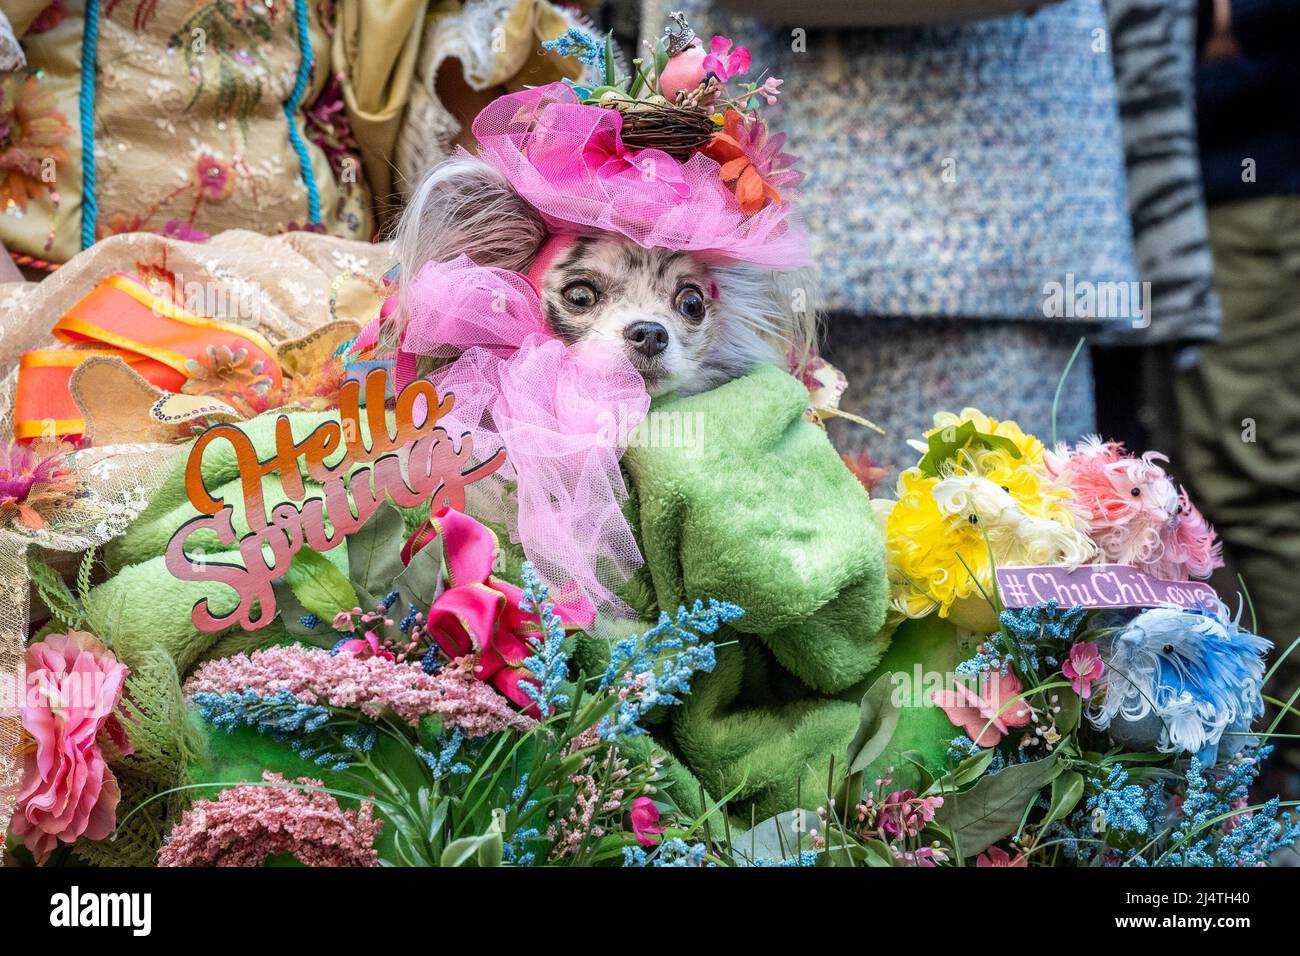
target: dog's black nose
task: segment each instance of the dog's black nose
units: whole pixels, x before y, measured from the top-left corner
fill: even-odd
[[[665,350],[669,341],[669,334],[666,328],[657,322],[647,321],[639,321],[631,324],[624,329],[624,337],[635,349],[647,358],[652,358]]]

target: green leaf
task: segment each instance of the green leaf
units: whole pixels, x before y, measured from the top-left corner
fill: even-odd
[[[902,753],[902,758],[917,769],[919,777],[919,791],[924,792],[934,784],[934,776],[924,764],[924,755],[917,751],[909,750]]]
[[[807,834],[809,829],[817,826],[815,814],[808,810],[789,810],[761,821],[750,830],[739,832],[732,837],[730,848],[733,855],[751,864],[763,858],[775,861],[781,861],[795,858],[801,850],[811,848]]]
[[[483,834],[457,839],[448,844],[442,853],[440,866],[445,867],[475,866],[482,867],[500,866],[503,853],[503,843],[501,831],[494,825],[489,831]]]
[[[1008,766],[996,775],[981,777],[969,791],[946,795],[944,804],[936,815],[936,823],[950,830],[964,857],[974,857],[997,841],[1015,832],[1028,808],[1046,786],[1061,772],[1055,755],[1040,760]]]
[[[978,432],[974,423],[970,421],[964,421],[957,425],[940,428],[927,438],[928,450],[918,466],[923,473],[931,477],[939,477],[941,464],[958,456],[959,452],[973,442],[981,444],[987,448],[1006,451],[1013,458],[1021,458],[1021,453],[1013,441],[1003,436]]]
[[[616,69],[616,62],[614,52],[614,44],[611,30],[606,36],[604,52],[604,84],[613,86],[617,84],[618,79]]]
[[[405,536],[405,525],[403,517],[396,507],[385,500],[363,527],[347,538],[348,574],[354,586],[381,599],[391,591],[395,580],[403,569],[400,552]]]
[[[893,736],[899,720],[900,709],[894,702],[892,693],[893,683],[891,673],[882,673],[872,684],[862,698],[860,709],[859,724],[848,750],[849,774],[858,773],[868,766],[885,750]]]
[[[1055,721],[1057,731],[1063,736],[1068,735],[1078,726],[1081,713],[1081,700],[1072,690],[1062,689],[1058,691],[1060,709]]]
[[[442,714],[430,714],[422,717],[419,722],[417,730],[417,735],[420,745],[426,749],[431,750],[442,745],[441,737],[444,728]]]
[[[414,604],[425,612],[441,592],[444,566],[444,556],[440,538],[421,549],[412,556],[410,562],[394,579],[393,587],[398,591],[401,607],[405,608],[409,604]]]
[[[84,619],[80,603],[57,571],[49,565],[29,555],[27,559],[28,576],[35,586],[41,599],[54,617],[70,628],[76,629],[82,625]]]
[[[953,770],[933,782],[927,791],[927,795],[941,795],[957,790],[981,777],[991,762],[995,752],[992,748],[979,752],[962,760]]]
[[[503,858],[503,840],[501,832],[493,830],[479,845],[477,855],[477,865],[483,868],[500,866]]]
[[[309,613],[299,600],[284,578],[273,583],[277,612],[287,633],[296,637],[320,637],[334,634],[330,620],[320,619],[316,627],[308,628],[302,624],[302,618]]]
[[[445,799],[440,799],[433,807],[429,815],[428,840],[431,845],[436,843],[446,821],[451,803]]]
[[[306,611],[328,623],[339,610],[349,610],[358,605],[358,597],[352,585],[341,571],[323,555],[305,548],[297,553],[284,577],[285,582]]]
[[[634,75],[628,91],[629,98],[636,99],[644,88],[645,82],[645,75],[642,68],[643,64],[638,60],[634,60],[632,64]]]
[[[657,40],[654,47],[654,76],[655,92],[662,94],[660,86],[660,78],[669,59],[667,51],[667,38],[661,35]]]
[[[588,91],[587,95],[584,100],[585,103],[594,104],[598,104],[602,96],[608,92],[613,92],[622,95],[626,95],[626,91],[619,86],[615,85],[600,85]]]
[[[1073,770],[1065,770],[1052,781],[1050,805],[1041,825],[1045,828],[1052,823],[1067,817],[1076,807],[1084,792],[1084,779],[1082,774]]]
[[[870,867],[894,867],[900,864],[888,846],[880,840],[868,840],[861,844],[864,851],[864,861]]]

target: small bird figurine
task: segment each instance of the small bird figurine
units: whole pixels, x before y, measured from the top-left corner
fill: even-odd
[[[1263,714],[1262,688],[1266,655],[1272,643],[1244,629],[1222,609],[1162,607],[1146,610],[1121,627],[1104,645],[1105,671],[1095,687],[1087,717],[1097,729],[1108,730],[1113,740],[1127,747],[1196,754],[1204,767],[1217,764],[1221,740],[1230,755],[1250,743],[1248,732],[1252,721]]]
[[[1191,502],[1185,489],[1175,484],[1160,464],[1169,459],[1154,450],[1137,457],[1127,453],[1122,444],[1090,436],[1071,448],[1061,445],[1043,459],[1050,474],[1073,494],[1073,506],[1083,528],[1097,544],[1106,562],[1132,565],[1156,577],[1175,581],[1209,577],[1213,570],[1223,566],[1222,547],[1210,525]]]

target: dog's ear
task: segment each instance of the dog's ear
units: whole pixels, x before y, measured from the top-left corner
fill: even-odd
[[[464,254],[480,265],[524,272],[549,234],[544,222],[494,167],[462,151],[427,172],[404,211],[396,231],[396,250],[405,275],[413,275],[426,261],[446,261]]]
[[[756,362],[767,361],[782,365],[790,358],[800,367],[818,343],[820,332],[821,295],[816,271],[811,268],[778,271],[747,263],[737,263],[714,268],[721,290],[721,305],[733,332],[745,332],[728,337],[736,367],[746,369]]]
[[[820,341],[823,302],[819,275],[814,267],[803,267],[798,269],[775,272],[772,278],[773,297],[784,324],[781,336],[786,343],[797,368],[801,370],[810,355],[817,350]]]

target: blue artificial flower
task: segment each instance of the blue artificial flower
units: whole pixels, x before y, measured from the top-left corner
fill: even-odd
[[[752,864],[741,864],[754,867],[777,868],[799,868],[815,866],[818,858],[817,850],[801,850],[797,856],[776,860],[766,857],[757,857]]]
[[[518,828],[503,841],[503,858],[506,862],[519,866],[532,866],[536,861],[536,853],[524,850],[527,841],[540,839],[540,831],[536,826],[528,827]],[[526,815],[538,805],[537,799],[531,799],[520,805],[527,790],[529,774],[525,772],[511,794],[511,801],[500,814],[501,820],[506,821],[513,815],[518,818]]]
[[[1264,746],[1256,752],[1242,755],[1227,765],[1217,787],[1211,784],[1200,761],[1194,757],[1187,772],[1187,787],[1182,806],[1183,820],[1170,836],[1168,850],[1156,860],[1159,866],[1256,866],[1266,862],[1273,853],[1300,841],[1300,826],[1288,811],[1279,817],[1280,801],[1275,797],[1248,815],[1239,808],[1257,777],[1262,764],[1272,752],[1272,746]],[[1223,826],[1230,818],[1232,826]]]
[[[707,849],[703,843],[688,844],[680,838],[675,838],[662,843],[649,852],[638,846],[623,847],[623,867],[704,867]]]
[[[674,617],[663,611],[656,625],[643,634],[619,641],[612,650],[610,663],[599,684],[598,691],[604,692],[616,687],[629,689],[613,716],[604,718],[599,726],[600,737],[606,741],[645,734],[639,721],[655,707],[676,705],[689,692],[694,673],[712,671],[716,664],[716,651],[713,642],[700,643],[701,637],[713,634],[723,624],[738,619],[745,612],[735,605],[710,599],[707,605],[697,599],[691,609],[680,607]]]
[[[438,646],[432,645],[426,652],[420,660],[420,668],[427,674],[433,675],[439,673],[441,669],[441,665]]]
[[[605,52],[592,35],[571,27],[567,32],[552,40],[541,43],[542,48],[565,58],[573,58],[588,66],[596,66],[603,62]]]
[[[463,732],[457,727],[452,732],[437,755],[421,747],[416,747],[415,752],[429,768],[435,781],[440,781],[448,776],[469,774],[472,770],[467,764],[455,760],[464,741]]]
[[[538,576],[531,562],[525,562],[522,569],[523,590],[519,606],[523,612],[538,614],[544,635],[541,639],[529,637],[525,638],[536,653],[524,659],[523,665],[531,671],[537,682],[522,681],[519,686],[536,703],[541,716],[547,717],[569,702],[569,696],[559,690],[568,675],[568,655],[564,648],[566,635],[563,624],[549,599],[549,592]]]
[[[1014,664],[1026,676],[1036,674],[1043,664],[1054,667],[1058,664],[1055,648],[1074,639],[1086,616],[1088,609],[1076,606],[1063,610],[1054,599],[1043,605],[1003,610],[999,616],[1003,628],[987,637],[983,648],[973,658],[958,665],[956,672],[969,675],[995,669],[1006,676]]]
[[[349,766],[346,756],[331,749],[338,742],[325,730],[332,716],[327,706],[302,702],[285,689],[271,695],[261,696],[251,688],[242,690],[222,693],[202,692],[194,694],[192,699],[204,719],[230,733],[240,726],[248,726],[280,742],[287,742],[298,756],[330,769],[343,770]]]
[[[263,697],[251,689],[221,693],[203,692],[194,694],[192,700],[198,707],[201,716],[216,726],[232,732],[237,726],[245,725],[253,727],[262,733],[285,739],[292,735],[316,732],[330,720],[330,712],[325,706],[304,703],[285,690]]]
[[[1129,773],[1121,766],[1117,764],[1111,767],[1105,784],[1093,777],[1090,782],[1097,792],[1087,800],[1086,806],[1104,819],[1107,828],[1139,835],[1147,834],[1152,824],[1148,816],[1148,793],[1142,786],[1127,783]]]

